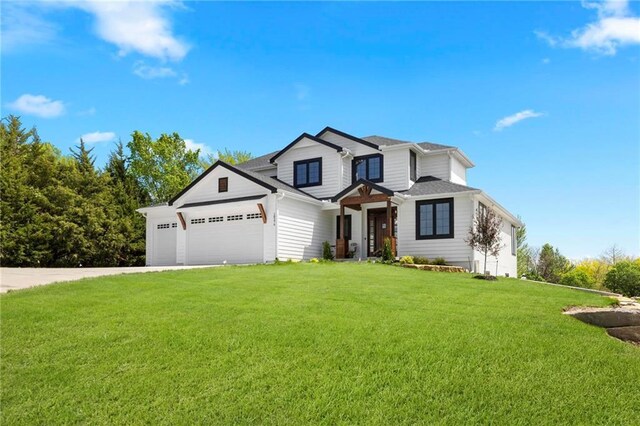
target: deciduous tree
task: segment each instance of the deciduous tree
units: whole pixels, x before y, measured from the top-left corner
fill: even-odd
[[[466,240],[467,244],[475,250],[480,251],[484,256],[484,267],[483,271],[487,271],[487,255],[498,256],[502,247],[500,233],[502,223],[502,219],[496,215],[492,208],[478,208],[472,226],[470,227],[468,236]]]

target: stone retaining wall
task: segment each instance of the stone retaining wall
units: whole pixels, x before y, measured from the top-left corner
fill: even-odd
[[[461,267],[457,266],[435,265],[429,265],[407,264],[402,264],[403,267],[416,269],[433,271],[444,272],[468,272],[467,270]]]

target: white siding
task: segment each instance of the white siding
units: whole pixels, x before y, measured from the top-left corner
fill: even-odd
[[[466,185],[466,167],[455,158],[453,156],[451,159],[451,182],[463,185]]]
[[[277,159],[278,169],[278,178],[289,185],[294,185],[294,172],[293,165],[295,161],[306,160],[319,157],[322,158],[322,185],[316,186],[304,187],[300,189],[318,198],[329,198],[340,191],[342,183],[340,176],[340,161],[341,155],[334,149],[316,142],[309,142],[301,141]]]
[[[501,242],[502,247],[497,258],[490,255],[487,256],[487,270],[493,275],[498,275],[503,276],[507,274],[511,277],[517,277],[517,256],[512,255],[511,246],[511,230],[512,222],[506,217],[502,215],[495,208],[494,211],[502,217]],[[478,251],[474,251],[475,267],[475,271],[479,273],[483,273],[484,265],[484,254]],[[475,201],[474,215],[478,205],[477,198]],[[485,200],[484,205],[489,206]]]
[[[203,201],[209,201],[270,193],[268,189],[229,170],[221,166],[219,166],[212,171],[180,198],[174,202],[174,205],[179,207],[183,204],[187,203]],[[228,192],[218,193],[218,179],[222,177],[228,177]]]
[[[344,189],[351,185],[352,181],[352,158],[353,157],[349,156],[342,159],[343,166],[342,169],[342,189]]]
[[[276,177],[277,175],[277,167],[273,166],[275,167],[272,167],[267,169],[252,171],[255,173],[268,177]]]
[[[409,188],[409,150],[407,146],[407,149],[388,151],[390,152],[383,152],[383,165],[384,181],[380,184],[389,189],[396,191],[405,190]]]
[[[276,195],[272,194],[262,202],[266,212],[267,222],[263,227],[264,232],[263,243],[263,262],[271,262],[275,260],[276,254]]]
[[[448,154],[439,154],[437,155],[425,155],[418,159],[420,164],[419,168],[420,170],[420,176],[433,176],[443,180],[450,180],[449,162],[449,158]]]
[[[178,218],[177,226],[176,261],[177,264],[185,264],[186,260],[186,230],[183,228]]]
[[[327,241],[334,245],[335,240],[331,234],[332,228],[330,222],[332,216],[327,212],[321,211],[319,206],[286,197],[278,201],[277,248],[277,256],[279,260],[297,259],[298,260],[322,256],[322,242]]]
[[[473,200],[468,195],[454,196],[454,238],[422,240],[416,239],[416,215],[415,199],[408,200],[398,207],[398,256],[411,255],[424,256],[430,258],[443,257],[450,264],[461,266],[468,269],[473,257],[472,250],[465,242],[472,219]]]

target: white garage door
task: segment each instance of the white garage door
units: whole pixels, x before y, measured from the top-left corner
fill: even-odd
[[[191,217],[187,226],[187,264],[220,264],[224,262],[231,264],[248,263],[263,263],[263,223],[259,213],[235,213],[216,216]]]
[[[176,246],[177,224],[176,222],[167,222],[169,221],[155,224],[154,229],[153,246],[152,265],[176,265]]]

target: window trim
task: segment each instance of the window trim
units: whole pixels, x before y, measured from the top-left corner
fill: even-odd
[[[218,180],[218,193],[221,193],[228,192],[228,177],[220,177]]]
[[[517,256],[517,229],[512,223],[511,228],[511,253],[513,256]]]
[[[348,214],[349,215],[344,215],[345,219],[345,239],[350,240],[352,239],[352,215]],[[336,215],[336,239],[340,239],[340,215]]]
[[[293,176],[294,174],[293,183],[295,188],[300,188],[316,186],[321,186],[323,178],[322,169],[322,157],[313,158],[304,160],[294,161],[293,166]],[[318,183],[309,183],[309,169],[308,164],[318,162],[319,166],[319,179]],[[307,164],[306,173],[306,178],[307,183],[303,184],[297,184],[298,170],[297,165]]]
[[[369,155],[357,156],[353,158],[352,163],[352,183],[355,183],[358,179],[363,179],[373,183],[378,183],[384,181],[384,158],[383,154],[371,154]],[[369,159],[373,158],[375,157],[380,158],[380,178],[376,179],[369,179]],[[359,160],[366,160],[366,178],[356,178],[356,162]]]
[[[419,200],[415,202],[415,232],[416,240],[433,239],[447,239],[454,238],[454,198],[440,198],[442,199]],[[449,234],[436,234],[437,218],[435,204],[449,203]],[[420,235],[420,207],[423,205],[435,205],[432,210],[433,220],[433,235]]]
[[[409,177],[411,181],[416,182],[417,180],[417,154],[412,150],[410,150],[409,169]]]

